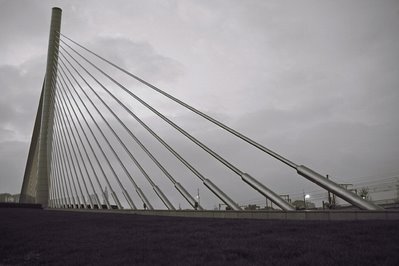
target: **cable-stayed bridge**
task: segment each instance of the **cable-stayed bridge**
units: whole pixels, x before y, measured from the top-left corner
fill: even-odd
[[[23,182],[20,201],[24,203],[38,203],[50,208],[105,209],[144,209],[153,210],[154,199],[137,179],[144,180],[146,188],[151,188],[152,192],[167,210],[175,210],[179,207],[172,203],[170,193],[179,194],[192,209],[200,211],[204,209],[197,196],[192,195],[177,176],[170,171],[170,166],[163,161],[156,149],[164,149],[184,168],[203,184],[206,189],[232,210],[241,211],[240,207],[232,196],[224,192],[223,186],[218,186],[196,166],[195,162],[179,153],[171,142],[167,141],[134,110],[139,108],[160,118],[171,128],[201,149],[241,180],[241,186],[248,186],[272,202],[284,211],[295,211],[295,207],[270,188],[266,180],[253,176],[222,156],[205,143],[180,126],[171,118],[150,104],[132,88],[123,84],[114,76],[122,74],[134,80],[166,99],[170,100],[242,141],[279,161],[297,173],[299,178],[305,178],[362,210],[377,211],[383,208],[338,185],[324,176],[303,165],[297,164],[251,139],[217,120],[144,80],[65,35],[61,31],[61,9],[53,7],[50,32],[46,72],[44,80]],[[149,147],[137,132],[145,131],[158,144],[157,148]],[[148,169],[149,162],[162,173],[162,182]],[[165,193],[163,187],[164,182],[173,187],[173,192]]]

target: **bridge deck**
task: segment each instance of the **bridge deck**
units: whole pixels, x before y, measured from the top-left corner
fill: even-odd
[[[280,211],[222,211],[208,210],[204,211],[182,210],[175,211],[165,210],[98,210],[76,209],[48,209],[51,210],[89,212],[111,213],[130,214],[134,214],[156,216],[170,216],[181,217],[204,218],[224,218],[255,219],[278,220],[293,220],[328,221],[342,221],[365,220],[399,220],[399,210],[381,211],[346,210],[320,211],[315,210],[286,212]]]

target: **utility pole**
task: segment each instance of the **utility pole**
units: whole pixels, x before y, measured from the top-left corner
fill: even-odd
[[[105,206],[108,201],[109,203],[109,199],[107,186],[105,186],[104,195],[103,203]]]
[[[329,208],[331,208],[332,204],[331,193],[328,189],[328,196]],[[329,175],[327,173],[326,178],[329,179]]]
[[[397,182],[396,187],[397,193],[397,197],[396,201],[399,202],[399,177],[397,177]]]
[[[197,188],[197,195],[198,203],[200,206],[200,199],[199,188]]]

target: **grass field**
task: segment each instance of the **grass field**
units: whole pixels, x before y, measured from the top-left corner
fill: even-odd
[[[399,265],[399,221],[377,221],[333,222],[221,219],[164,217],[114,214],[64,212],[29,209],[0,208],[0,265]]]

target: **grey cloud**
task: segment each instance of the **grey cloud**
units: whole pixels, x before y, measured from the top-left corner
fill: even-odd
[[[1,110],[0,117],[1,119],[0,126],[10,128],[16,131],[14,136],[28,139],[32,129],[33,123],[32,119],[35,115],[37,110],[37,105],[40,94],[41,86],[40,80],[37,76],[45,76],[37,63],[27,63],[20,66],[19,68],[11,66],[0,66],[0,86],[2,90],[2,97],[0,98]]]
[[[397,48],[398,6],[396,1],[306,2],[286,4],[261,1],[200,1],[148,1],[144,2],[70,1],[60,4],[63,9],[63,32],[113,61],[253,138],[296,162],[310,165],[321,172],[344,178],[375,175],[377,179],[389,172],[398,173],[398,106],[398,55]],[[49,18],[51,3],[34,1],[25,2],[3,1],[1,11],[2,33],[0,58],[6,63],[13,61],[18,63],[1,67],[0,80],[2,92],[0,117],[2,149],[10,151],[11,144],[5,142],[18,135],[28,139],[32,129],[44,70]],[[295,172],[193,115],[120,75],[116,74],[129,87],[218,152],[279,192],[285,192],[308,186],[308,182],[298,177]],[[239,180],[180,136],[160,122],[129,98],[123,95],[123,100],[198,167],[240,201],[260,196],[245,189],[245,193],[238,190]],[[150,146],[193,193],[201,184],[180,166],[141,130],[134,128]],[[17,11],[24,5],[22,20],[16,23]],[[9,170],[10,175],[21,177],[20,171]],[[149,167],[156,177],[160,176],[159,170]],[[217,201],[209,195],[208,207]],[[1,179],[1,184],[11,184],[8,179]],[[125,122],[131,119],[121,114]],[[173,203],[178,203],[181,199],[177,196]],[[25,153],[19,150],[21,159]],[[25,143],[26,154],[29,146]],[[164,187],[172,193],[169,186]]]
[[[24,167],[21,167],[21,165],[25,165],[27,157],[27,151],[26,149],[27,143],[23,142],[13,141],[0,141],[0,160],[1,178],[0,176],[1,191],[12,193],[19,193],[22,185],[22,181],[21,176],[23,176]]]
[[[183,66],[177,61],[171,58],[169,58],[156,52],[154,48],[150,43],[133,41],[127,38],[102,37],[91,41],[88,45],[91,50],[102,50],[101,55],[120,66],[141,77],[151,77],[152,82],[167,81],[174,80],[180,77],[183,73]],[[112,49],[103,50],[103,47],[108,47]]]

